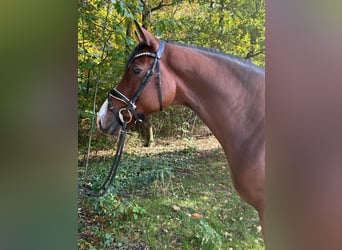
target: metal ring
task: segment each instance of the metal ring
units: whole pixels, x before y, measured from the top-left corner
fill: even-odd
[[[127,124],[131,122],[133,118],[133,117],[130,110],[126,108],[121,108],[118,113],[119,118],[122,123],[127,123]],[[122,113],[122,111],[127,111],[130,117],[128,121],[125,121],[124,117]]]

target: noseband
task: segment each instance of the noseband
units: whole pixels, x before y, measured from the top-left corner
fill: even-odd
[[[130,61],[127,68],[129,68],[132,63],[136,58],[144,56],[148,56],[154,58],[154,61],[150,68],[147,71],[142,81],[131,99],[127,97],[114,87],[108,95],[108,108],[114,113],[114,107],[111,101],[111,97],[125,103],[128,107],[121,108],[118,112],[118,117],[121,124],[128,123],[132,120],[133,116],[137,122],[142,122],[142,118],[138,114],[136,111],[137,106],[135,104],[144,89],[154,73],[156,68],[157,74],[157,86],[159,102],[160,107],[160,111],[162,111],[162,92],[161,87],[160,66],[159,61],[160,61],[165,45],[164,41],[160,40],[160,45],[157,53],[147,52],[142,52],[135,55]],[[122,113],[122,112],[126,111],[130,117],[128,121],[125,121],[124,117]]]

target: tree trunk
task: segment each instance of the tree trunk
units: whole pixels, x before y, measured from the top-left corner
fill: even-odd
[[[220,0],[220,6],[219,21],[219,25],[221,29],[221,34],[224,34],[224,5],[225,1],[224,0]]]
[[[144,142],[144,146],[146,147],[150,147],[154,145],[154,137],[153,132],[152,119],[152,115],[147,115],[149,116],[146,116],[143,124]]]
[[[143,4],[142,19],[142,25],[146,30],[148,25],[148,23],[147,23],[150,17],[150,11],[147,6],[146,1],[141,0],[142,4]]]

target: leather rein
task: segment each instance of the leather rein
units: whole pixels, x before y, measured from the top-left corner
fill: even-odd
[[[79,185],[79,189],[80,193],[84,195],[89,196],[99,197],[104,195],[108,190],[115,177],[116,173],[121,157],[125,141],[127,129],[127,124],[131,122],[134,116],[136,122],[141,123],[143,119],[140,114],[138,114],[136,110],[137,106],[135,104],[144,89],[154,73],[155,69],[157,72],[157,85],[160,110],[161,112],[163,107],[162,100],[161,80],[160,73],[160,67],[159,63],[164,50],[165,45],[164,41],[160,40],[160,45],[157,53],[147,52],[143,52],[139,53],[132,57],[129,63],[127,68],[129,68],[133,61],[137,58],[143,56],[148,56],[154,58],[154,61],[150,68],[147,71],[142,81],[131,99],[127,97],[114,87],[108,95],[108,108],[113,112],[114,116],[118,118],[121,128],[117,150],[110,169],[105,180],[99,189],[95,190],[88,186],[82,185],[84,186]],[[113,98],[125,103],[128,107],[121,108],[116,115],[114,107],[110,99]],[[129,116],[129,120],[125,120],[123,112],[128,112]]]

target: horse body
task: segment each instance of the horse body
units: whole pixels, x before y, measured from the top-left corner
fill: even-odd
[[[241,197],[258,211],[263,225],[264,203],[265,161],[264,120],[265,116],[265,83],[264,71],[249,63],[244,62],[237,58],[215,52],[180,45],[170,44],[167,46],[177,46],[165,57],[168,72],[176,79],[176,95],[172,104],[185,105],[195,111],[213,133],[222,146],[228,160],[234,185]]]
[[[158,100],[158,92],[156,86],[156,79],[152,77],[136,103],[136,109],[138,113],[148,114],[159,111],[159,102],[165,107],[172,105],[184,105],[195,111],[213,133],[222,146],[228,160],[234,185],[241,197],[258,211],[262,229],[264,225],[265,144],[264,135],[265,107],[265,78],[263,70],[241,59],[218,52],[201,48],[171,42],[166,44],[160,63],[160,74],[162,86],[162,100]],[[145,72],[153,62],[152,58],[142,57],[134,60],[127,69],[117,88],[120,95],[132,96],[143,78],[138,69]],[[119,98],[108,98],[102,106],[98,115],[97,122],[99,128],[103,131],[113,133],[118,130],[120,124],[115,113],[124,108],[126,104]],[[156,52],[159,48],[159,40],[146,30],[138,26],[140,45],[140,50],[133,53],[148,51]],[[108,112],[108,102],[112,102],[112,112]]]

